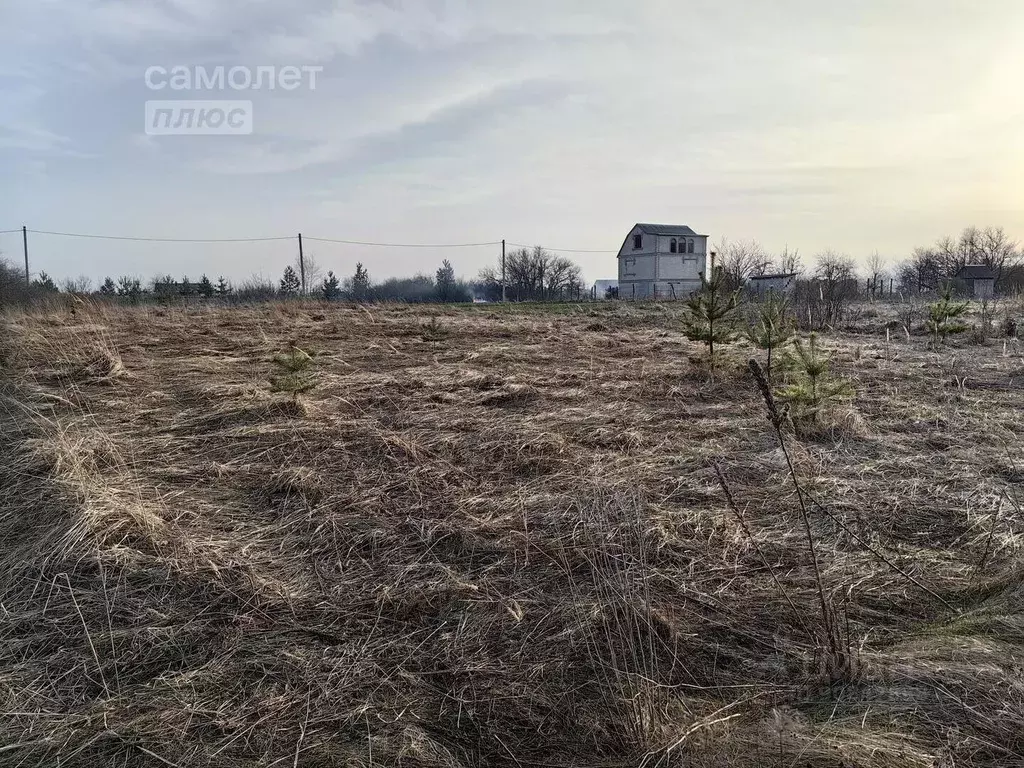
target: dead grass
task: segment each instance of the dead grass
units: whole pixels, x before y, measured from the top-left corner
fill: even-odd
[[[1024,594],[1021,430],[1024,360],[1012,344],[933,351],[903,337],[829,335],[837,373],[854,381],[858,396],[826,433],[788,444],[807,510],[833,633],[823,631],[818,588],[794,484],[756,389],[740,366],[751,351],[739,346],[713,383],[687,360],[698,350],[681,336],[669,308],[616,305],[556,314],[500,309],[447,312],[437,333],[417,308],[86,309],[10,317],[0,398],[0,534],[5,542],[0,583],[0,765],[351,766],[776,766],[919,768],[1024,765]],[[297,337],[321,350],[323,380],[298,412],[266,386],[270,357]],[[731,509],[716,475],[716,463],[735,502]]]

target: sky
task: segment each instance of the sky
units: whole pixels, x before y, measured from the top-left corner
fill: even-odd
[[[876,250],[894,264],[918,247],[970,225],[1004,227],[1013,238],[1024,240],[1024,5],[1017,0],[866,0],[845,4],[804,0],[211,0],[0,0],[0,231],[0,254],[21,261],[21,230],[174,239],[289,238],[270,242],[164,243],[28,235],[32,269],[59,277],[79,275],[277,275],[297,254],[297,232],[320,267],[348,276],[360,260],[375,278],[434,271],[444,257],[465,277],[496,261],[501,247],[384,248],[326,243],[312,238],[407,244],[518,243],[570,250],[590,280],[616,276],[615,254],[634,222],[686,224],[713,239],[755,239],[771,252],[797,248],[805,261],[827,248],[864,260]],[[253,101],[251,135],[146,135],[145,103],[153,99],[241,99]],[[195,91],[147,88],[147,68],[321,67],[314,88]]]

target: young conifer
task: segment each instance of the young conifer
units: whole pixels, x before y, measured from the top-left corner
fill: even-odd
[[[287,354],[276,355],[273,360],[276,368],[280,373],[270,377],[272,391],[291,394],[295,405],[299,404],[300,395],[312,390],[317,384],[315,352],[309,352],[302,349],[293,343]]]
[[[747,335],[752,344],[767,351],[766,370],[769,383],[773,383],[773,373],[778,361],[773,360],[775,351],[781,349],[792,338],[795,327],[789,312],[788,300],[772,291],[765,302],[760,304],[754,323],[748,330]]]
[[[729,343],[735,339],[735,327],[740,301],[738,291],[729,290],[727,276],[724,269],[715,265],[713,253],[711,257],[710,277],[701,273],[702,288],[688,300],[684,322],[684,332],[690,340],[703,342],[708,348],[710,370],[714,371],[716,361],[715,344]]]
[[[951,334],[963,333],[968,327],[959,319],[967,312],[969,302],[957,302],[953,300],[951,287],[947,286],[943,291],[939,301],[929,305],[929,316],[927,322],[927,328],[932,335],[933,343],[944,343]]]
[[[806,345],[799,339],[794,339],[793,346],[795,353],[789,360],[792,377],[791,383],[779,391],[778,398],[788,404],[795,425],[818,423],[823,412],[853,394],[852,386],[846,381],[833,378],[830,373],[832,358],[818,347],[816,334],[811,334]]]

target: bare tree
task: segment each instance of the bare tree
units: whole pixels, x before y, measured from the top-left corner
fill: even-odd
[[[304,254],[301,261],[297,255],[294,264],[294,268],[297,273],[302,274],[302,265],[300,261],[304,263],[304,267],[305,285],[308,293],[319,291],[322,285],[324,275],[324,271],[312,254]]]
[[[748,277],[765,274],[771,263],[771,259],[763,247],[755,240],[745,241],[731,241],[723,237],[716,246],[719,264],[724,270],[729,284],[733,287],[739,287]]]
[[[953,279],[963,266],[976,264],[987,266],[995,272],[998,286],[1024,262],[1024,256],[1017,242],[1013,241],[1001,227],[966,227],[957,238],[948,236],[941,238],[934,246],[916,249],[909,263],[901,267],[901,282],[906,283],[912,282],[913,272],[916,271],[919,290],[938,290],[943,282]]]
[[[818,290],[821,307],[821,321],[823,325],[833,325],[842,320],[847,304],[857,296],[857,280],[855,274],[855,263],[849,256],[828,250],[816,256],[814,275],[818,285]]]
[[[538,246],[532,249],[519,249],[507,253],[505,263],[505,277],[509,297],[517,301],[549,299],[575,295],[582,285],[582,274],[578,266],[568,258],[553,255]],[[488,267],[480,271],[479,281],[485,286],[500,286],[501,280],[500,268]]]
[[[78,294],[82,295],[91,293],[93,282],[91,278],[85,275],[80,275],[76,278],[66,278],[61,282],[61,287],[64,292],[71,294]]]
[[[543,290],[546,298],[574,297],[582,284],[582,279],[580,267],[566,257],[556,256],[549,260],[546,267]]]
[[[774,268],[779,272],[785,274],[802,274],[804,271],[804,266],[797,250],[790,251],[788,244],[779,255],[774,258]]]
[[[886,277],[886,259],[876,250],[868,257],[867,264],[867,269],[869,280],[869,290],[873,298],[878,294],[880,284],[882,293],[884,294],[884,281]]]

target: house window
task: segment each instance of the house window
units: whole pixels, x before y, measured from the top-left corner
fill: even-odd
[[[670,252],[674,254],[678,252],[677,244],[677,240],[673,237],[670,242]]]
[[[695,253],[694,252],[694,239],[693,241],[692,239],[688,241],[687,252],[691,254]]]
[[[633,250],[642,250],[642,235],[638,234],[634,235],[633,242]]]

